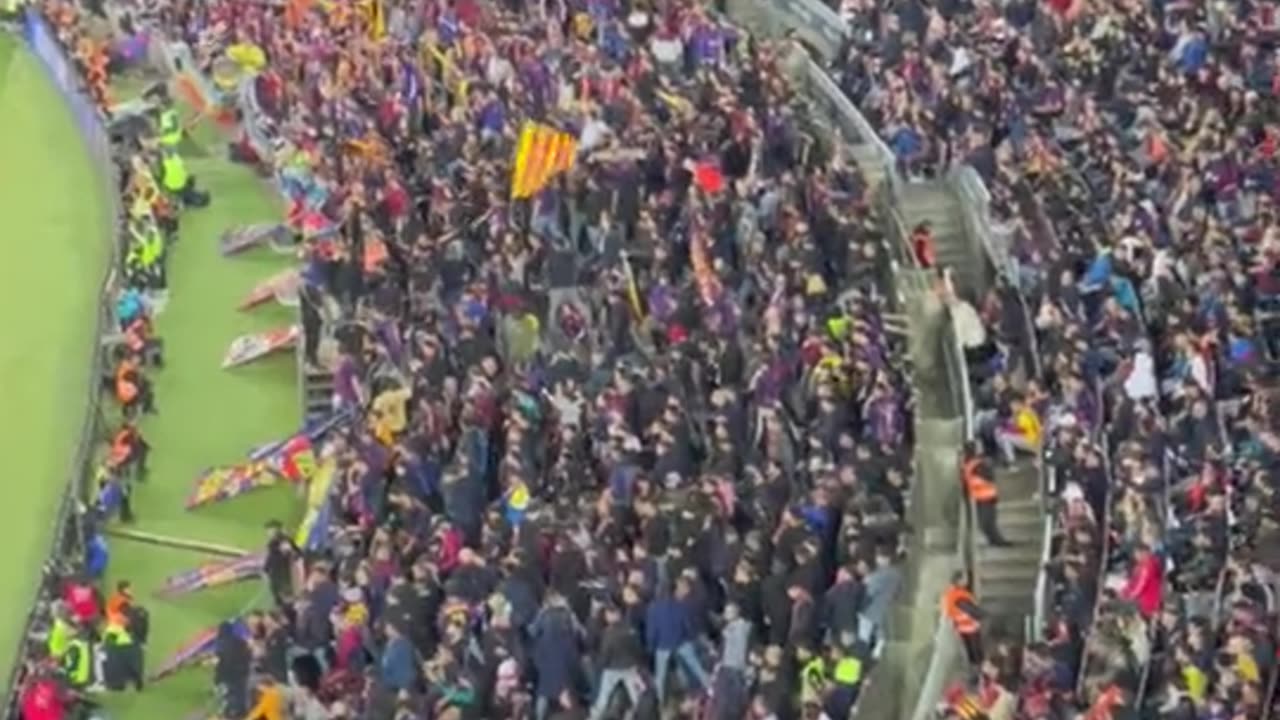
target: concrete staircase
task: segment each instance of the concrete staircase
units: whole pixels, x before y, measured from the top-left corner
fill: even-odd
[[[934,236],[938,265],[952,269],[957,291],[971,302],[979,301],[984,273],[982,268],[975,266],[969,249],[971,245],[965,225],[963,212],[959,201],[942,181],[926,181],[908,184],[898,189],[897,198],[900,211],[908,225],[907,234],[922,223],[929,222]]]
[[[312,423],[329,417],[333,412],[334,373],[326,369],[312,369],[304,366],[301,371],[303,380],[302,385],[302,406],[304,423]]]
[[[980,603],[989,616],[988,630],[1008,639],[1022,640],[1027,619],[1033,614],[1036,581],[1040,568],[1043,523],[1038,495],[1038,471],[1029,460],[1020,460],[1017,465],[996,470],[996,483],[1000,493],[997,515],[997,522],[1004,537],[1014,544],[1010,547],[992,547],[978,534],[977,560]]]
[[[879,149],[874,145],[867,143],[852,143],[845,146],[847,156],[851,158],[858,167],[866,182],[868,187],[873,189],[879,186],[884,180],[887,170],[884,166]]]

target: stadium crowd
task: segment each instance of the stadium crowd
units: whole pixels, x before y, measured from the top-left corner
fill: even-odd
[[[1040,364],[1026,363],[998,302],[972,297],[1008,360],[998,373],[979,382],[994,441],[1028,400],[1047,428],[1045,461],[1057,518],[1051,608],[1043,641],[1025,648],[1019,711],[1027,717],[1068,717],[1078,702],[1099,719],[1150,707],[1169,717],[1261,717],[1271,700],[1274,598],[1260,543],[1271,536],[1275,435],[1271,343],[1278,251],[1273,204],[1276,196],[1275,12],[1270,3],[1028,2],[882,3],[846,0],[837,7],[853,29],[851,45],[835,65],[842,85],[881,131],[907,174],[935,174],[962,162],[978,171],[993,195],[992,212],[1013,227],[1011,279],[1033,310]]]
[[[899,355],[884,327],[874,265],[853,262],[882,253],[857,169],[806,134],[805,107],[779,74],[777,49],[742,35],[696,3],[664,2],[644,10],[603,3],[551,3],[542,6],[427,3],[416,16],[395,5],[349,19],[303,7],[271,19],[262,6],[227,3],[178,5],[173,14],[193,47],[217,47],[217,38],[248,38],[272,59],[255,87],[282,155],[309,151],[311,182],[326,189],[323,212],[340,230],[307,242],[304,302],[334,337],[308,342],[307,361],[335,371],[335,409],[359,414],[321,452],[338,463],[337,510],[325,536],[299,549],[279,535],[269,546],[277,625],[295,648],[290,670],[337,717],[617,717],[624,702],[634,717],[847,717],[902,581],[898,566],[908,465],[908,394]],[[579,138],[575,166],[528,202],[508,200],[517,132],[526,118],[569,130]],[[233,715],[243,708],[252,673],[284,681],[286,669],[229,641],[217,674]],[[293,556],[307,567],[299,584],[286,571]]]
[[[337,465],[333,517],[302,544],[273,527],[265,570],[278,607],[251,619],[248,639],[226,629],[218,638],[215,678],[224,717],[655,717],[664,712],[722,718],[847,717],[884,636],[889,611],[902,586],[900,558],[910,472],[909,395],[900,349],[885,328],[880,271],[884,249],[857,168],[809,130],[806,106],[780,75],[778,48],[745,36],[696,3],[400,4],[265,4],[225,1],[152,7],[145,19],[188,44],[209,73],[232,45],[255,44],[269,60],[253,85],[275,146],[266,158],[249,141],[233,144],[232,155],[279,170],[298,215],[323,230],[302,240],[307,364],[335,373],[335,410],[355,417],[325,439],[318,454]],[[528,202],[508,199],[518,132],[525,120],[537,120],[577,136],[574,166]]]
[[[227,717],[273,717],[284,690],[299,717],[566,717],[657,716],[661,708],[713,718],[847,717],[899,589],[911,421],[903,357],[883,322],[882,239],[856,167],[816,134],[781,71],[780,48],[741,33],[695,2],[369,3],[361,10],[297,1],[279,5],[173,2],[150,18],[188,42],[207,70],[234,44],[253,43],[270,59],[254,86],[276,145],[264,165],[306,164],[294,195],[337,228],[303,241],[308,364],[335,372],[335,409],[356,414],[320,451],[338,464],[338,511],[324,534],[300,547],[273,529],[267,570],[279,608],[254,621],[254,636],[220,640],[216,676]],[[847,0],[838,6],[854,32],[832,71],[913,176],[938,175],[963,162],[980,173],[1011,236],[1012,272],[985,297],[969,297],[998,352],[975,363],[980,444],[999,461],[1041,465],[1056,526],[1043,638],[1018,649],[995,647],[981,668],[987,698],[1017,697],[1015,708],[986,706],[992,716],[1117,718],[1145,710],[1167,717],[1263,717],[1272,702],[1274,583],[1265,550],[1273,530],[1275,431],[1267,321],[1277,290],[1274,9],[1268,5],[1119,2],[893,3]],[[530,118],[578,137],[575,166],[529,201],[508,199],[518,135]],[[248,142],[233,155],[255,160]]]

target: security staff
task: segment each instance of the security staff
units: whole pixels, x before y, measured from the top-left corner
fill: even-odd
[[[816,702],[821,700],[826,684],[826,665],[823,656],[815,653],[809,648],[805,646],[799,646],[796,651],[797,662],[800,666],[799,681],[800,693],[802,702]]]
[[[183,129],[178,111],[167,97],[162,98],[164,107],[159,114],[158,121],[159,127],[157,139],[161,147],[166,150],[171,150],[176,152],[183,137]]]
[[[87,640],[78,634],[68,641],[65,651],[61,658],[61,666],[69,684],[76,689],[87,688],[93,682],[93,655],[91,647]]]
[[[850,710],[856,702],[860,691],[863,671],[863,663],[852,649],[852,643],[843,641],[831,649],[830,659],[834,667],[830,683],[825,693],[824,709],[829,717],[836,718],[848,717]]]
[[[175,196],[182,197],[187,192],[191,179],[181,155],[173,149],[165,149],[161,159],[161,182],[165,190]]]
[[[997,512],[998,492],[997,487],[991,479],[992,475],[990,465],[981,455],[980,451],[975,444],[969,444],[966,448],[965,459],[962,469],[963,480],[968,497],[973,502],[978,526],[990,545],[996,547],[1004,547],[1012,544],[1002,536],[997,523]]]
[[[149,413],[155,412],[153,396],[150,381],[141,373],[140,360],[136,355],[127,354],[119,361],[114,374],[115,393],[125,413],[126,417],[130,417],[139,410]]]
[[[53,622],[47,638],[47,649],[50,657],[56,660],[61,660],[66,653],[76,632],[74,626],[69,620],[64,606],[60,603],[55,603],[53,611]]]
[[[958,572],[953,575],[951,583],[944,592],[941,599],[941,611],[951,622],[962,641],[969,661],[972,666],[977,667],[982,660],[981,635],[981,625],[983,613],[962,572]]]
[[[155,223],[148,219],[143,219],[130,222],[131,241],[126,261],[126,268],[132,284],[150,289],[164,289],[166,282],[162,261],[164,253],[164,240],[159,228]]]
[[[103,633],[103,651],[101,655],[101,676],[103,684],[110,690],[122,690],[131,685],[137,690],[141,690],[143,685],[143,663],[141,647],[134,639],[126,625],[127,619],[123,617],[109,619]]]

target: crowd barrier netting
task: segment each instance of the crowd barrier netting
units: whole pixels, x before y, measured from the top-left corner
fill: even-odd
[[[55,31],[34,9],[27,9],[22,18],[22,38],[44,69],[74,118],[86,151],[92,158],[105,194],[103,226],[111,228],[112,246],[111,261],[103,268],[92,348],[88,364],[87,395],[77,443],[67,477],[58,482],[64,483],[46,563],[39,573],[19,644],[12,651],[12,668],[7,684],[6,718],[19,718],[16,703],[25,672],[25,660],[32,634],[41,626],[47,605],[43,597],[55,575],[51,570],[68,558],[81,555],[83,548],[78,508],[90,474],[94,450],[100,431],[100,372],[103,365],[102,342],[113,300],[111,290],[114,267],[119,255],[121,205],[116,167],[112,159],[110,140],[97,107],[89,100],[75,66],[59,43]]]

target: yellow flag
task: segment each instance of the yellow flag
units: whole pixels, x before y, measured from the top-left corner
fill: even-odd
[[[366,8],[369,38],[374,41],[380,41],[386,37],[386,26],[384,0],[369,0]]]
[[[522,199],[531,197],[544,188],[555,176],[572,168],[576,158],[577,141],[573,136],[545,125],[529,121],[522,128],[513,162],[511,195],[513,199]]]

